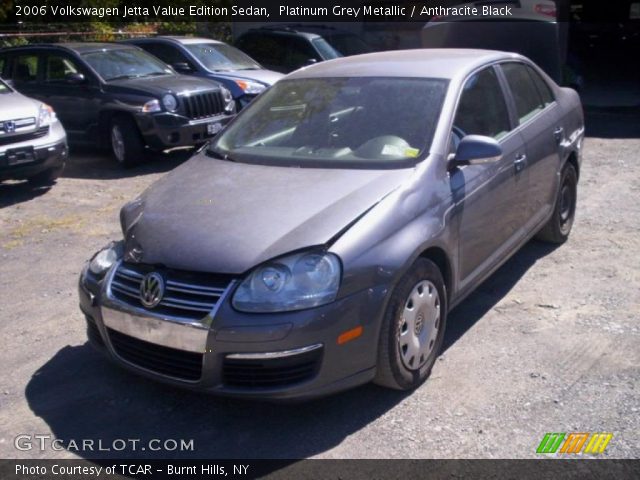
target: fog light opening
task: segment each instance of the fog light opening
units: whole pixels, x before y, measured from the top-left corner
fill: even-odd
[[[361,325],[357,327],[342,333],[338,336],[337,341],[338,345],[344,344],[361,336],[363,332],[363,328]]]

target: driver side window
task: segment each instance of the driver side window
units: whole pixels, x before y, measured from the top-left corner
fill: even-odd
[[[465,85],[460,100],[453,127],[453,148],[457,147],[457,143],[466,135],[481,135],[499,139],[506,135],[511,129],[508,111],[499,81],[493,67],[489,67],[471,77]]]

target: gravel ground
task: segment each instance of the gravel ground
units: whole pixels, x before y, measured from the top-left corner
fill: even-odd
[[[2,379],[0,394],[0,458],[134,457],[255,458],[532,458],[545,432],[613,432],[614,436],[603,457],[640,458],[640,292],[640,161],[640,136],[624,139],[587,138],[577,217],[570,241],[556,250],[532,241],[451,314],[445,348],[428,382],[409,396],[369,386],[303,405],[279,405],[220,399],[163,386],[134,376],[108,363],[85,342],[84,322],[77,306],[76,279],[84,260],[110,239],[119,237],[118,208],[184,159],[184,155],[165,156],[144,167],[122,173],[105,155],[90,151],[75,152],[64,177],[50,190],[33,190],[21,183],[0,184],[0,320]],[[145,450],[119,452],[21,451],[14,448],[14,438],[20,434],[49,434],[64,440],[94,439],[109,447],[114,439],[178,439],[194,439],[194,452],[152,452]]]

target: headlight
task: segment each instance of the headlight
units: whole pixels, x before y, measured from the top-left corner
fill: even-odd
[[[97,253],[92,259],[89,265],[89,269],[94,275],[101,276],[105,274],[122,255],[122,242],[113,243],[112,243]]]
[[[255,95],[259,94],[265,90],[266,86],[262,84],[256,82],[245,80],[235,80],[236,84],[243,90],[245,94],[251,95]]]
[[[225,104],[225,108],[224,109],[225,113],[234,113],[235,109],[235,102],[233,98],[232,94],[229,90],[222,86],[220,86],[223,98]]]
[[[232,303],[234,308],[240,311],[251,312],[275,312],[299,310],[323,305],[331,302],[335,299],[340,284],[341,274],[341,263],[336,255],[319,251],[308,251],[273,260],[256,268],[242,283],[235,292]]]
[[[142,107],[142,112],[146,113],[150,113],[159,112],[162,110],[160,103],[156,98],[145,103]]]
[[[38,126],[45,126],[50,125],[56,121],[57,119],[55,112],[52,107],[46,104],[41,104],[39,109],[38,120]]]
[[[177,100],[174,96],[170,94],[165,94],[162,99],[162,103],[166,109],[167,110],[171,112],[174,112],[177,108]]]

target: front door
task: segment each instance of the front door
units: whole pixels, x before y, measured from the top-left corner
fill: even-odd
[[[522,235],[523,211],[526,207],[528,181],[524,143],[520,134],[514,130],[502,87],[496,68],[492,66],[477,73],[466,81],[454,121],[452,151],[465,135],[480,135],[496,138],[502,147],[503,155],[497,162],[459,167],[450,173],[451,188],[454,196],[459,224],[459,240],[458,263],[461,292],[469,287],[493,267],[512,248],[517,244]]]

